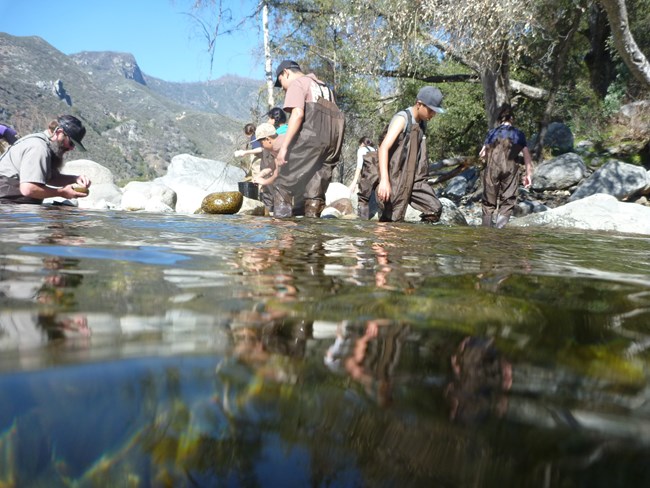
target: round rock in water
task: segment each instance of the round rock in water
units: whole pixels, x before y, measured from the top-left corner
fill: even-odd
[[[238,191],[233,191],[229,192],[217,192],[209,194],[203,199],[201,206],[201,212],[209,214],[235,214],[241,209],[243,202],[243,195]]]

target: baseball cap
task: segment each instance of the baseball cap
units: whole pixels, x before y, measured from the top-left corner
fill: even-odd
[[[290,60],[283,60],[278,67],[275,74],[276,78],[275,87],[282,87],[279,79],[279,75],[286,69],[293,69],[302,70],[297,62]]]
[[[81,121],[72,115],[63,115],[57,118],[57,122],[59,126],[75,145],[77,147],[82,151],[86,151],[86,149],[81,142],[86,133],[86,130]]]
[[[419,101],[432,110],[438,113],[445,113],[446,111],[441,107],[443,96],[441,92],[438,88],[431,86],[425,86],[418,91],[417,97],[417,101]]]
[[[257,126],[255,133],[255,139],[251,142],[260,140],[269,137],[276,135],[276,129],[274,125],[266,122]]]

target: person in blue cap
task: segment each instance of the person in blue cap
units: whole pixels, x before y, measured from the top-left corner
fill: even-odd
[[[67,199],[87,197],[91,180],[85,175],[67,175],[60,172],[65,154],[77,148],[82,151],[86,150],[82,143],[86,130],[81,121],[72,115],[63,115],[57,118],[57,126],[51,131],[24,136],[14,143],[0,158],[0,203],[18,203],[41,204],[45,198],[62,197]]]

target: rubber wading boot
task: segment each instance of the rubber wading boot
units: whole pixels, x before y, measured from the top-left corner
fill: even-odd
[[[287,218],[292,217],[292,205],[291,201],[285,200],[279,192],[275,192],[274,195],[273,216],[276,218]]]
[[[501,228],[505,227],[509,220],[509,216],[499,215],[498,214],[496,221],[495,227],[497,228]]]
[[[422,222],[431,223],[435,223],[439,222],[440,218],[440,214],[421,214],[420,217]]]
[[[318,199],[305,199],[305,217],[312,218],[316,218],[320,217],[320,215],[325,206],[323,201]]]
[[[492,214],[489,215],[483,215],[482,218],[482,226],[493,227]]]
[[[360,219],[369,220],[369,205],[370,204],[366,203],[359,202],[357,212],[358,216]]]

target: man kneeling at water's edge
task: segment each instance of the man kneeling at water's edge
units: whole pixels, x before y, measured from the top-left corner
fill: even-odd
[[[51,132],[44,132],[27,135],[15,142],[0,158],[0,203],[18,203],[41,204],[45,198],[59,197],[68,198],[82,198],[87,196],[91,180],[85,175],[66,175],[60,173],[65,153],[74,150],[77,146],[80,150],[85,151],[82,141],[86,131],[81,121],[72,115],[63,115],[57,118],[58,127]]]

